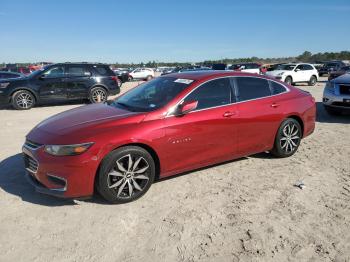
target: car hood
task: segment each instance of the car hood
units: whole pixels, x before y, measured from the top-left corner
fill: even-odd
[[[51,117],[38,124],[27,136],[28,139],[39,143],[55,142],[60,143],[69,142],[70,138],[74,137],[74,141],[81,140],[96,135],[97,129],[101,130],[105,130],[126,124],[139,123],[144,119],[146,113],[137,113],[128,111],[104,104],[96,104],[88,105],[69,110]]]
[[[0,83],[4,83],[4,82],[8,83],[8,82],[12,83],[27,82],[28,78],[26,77],[21,77],[17,78],[10,78],[0,79]]]
[[[347,74],[344,74],[332,80],[334,83],[341,84],[350,84],[350,73],[345,73]]]

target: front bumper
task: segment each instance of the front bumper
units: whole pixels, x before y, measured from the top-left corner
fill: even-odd
[[[323,95],[323,105],[330,107],[339,109],[350,110],[350,103],[344,101],[349,100],[350,102],[350,95],[342,94],[340,94],[338,90],[333,90],[325,89]]]
[[[37,192],[63,198],[85,198],[93,195],[94,189],[94,180],[98,164],[95,157],[87,152],[81,155],[73,156],[52,156],[43,151],[43,146],[33,148],[25,144],[22,149],[25,164],[27,181],[34,186]]]

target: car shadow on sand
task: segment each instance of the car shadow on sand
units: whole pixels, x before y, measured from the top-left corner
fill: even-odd
[[[6,192],[19,197],[24,201],[29,202],[35,204],[47,206],[54,206],[73,205],[77,204],[72,200],[69,200],[57,198],[51,196],[40,194],[35,191],[33,185],[29,184],[25,177],[24,166],[22,155],[20,153],[7,158],[0,162],[0,188]]]
[[[325,109],[322,103],[323,102],[316,102],[317,113],[316,117],[316,121],[322,123],[335,123],[346,124],[350,124],[350,109],[349,112],[344,112],[343,114],[337,115],[330,115]]]

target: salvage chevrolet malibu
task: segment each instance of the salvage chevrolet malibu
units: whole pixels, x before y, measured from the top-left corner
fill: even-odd
[[[132,201],[145,194],[154,180],[221,162],[266,151],[278,157],[287,157],[295,154],[302,139],[314,131],[316,110],[314,98],[308,93],[276,80],[254,74],[223,71],[201,71],[166,75],[147,82],[131,90],[110,103],[101,103],[79,107],[54,116],[40,123],[27,135],[23,150],[26,171],[29,180],[39,192],[61,197],[74,198],[92,196],[95,189],[107,200],[113,203],[124,203]]]

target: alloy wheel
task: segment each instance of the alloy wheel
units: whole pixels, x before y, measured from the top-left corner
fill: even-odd
[[[293,123],[288,123],[283,129],[280,140],[280,145],[282,150],[288,154],[295,151],[298,146],[300,139],[300,132],[298,127]]]
[[[97,89],[92,92],[92,96],[91,96],[94,103],[103,102],[107,100],[107,95],[105,91],[101,89]]]
[[[31,108],[34,102],[33,97],[26,93],[20,93],[16,98],[16,104],[21,108],[26,109]]]
[[[146,160],[146,159],[141,156],[135,156],[128,154],[116,160],[114,168],[108,173],[107,182],[108,188],[114,190],[118,198],[127,199],[138,193],[143,191],[146,187],[150,180],[149,175],[150,166]]]

